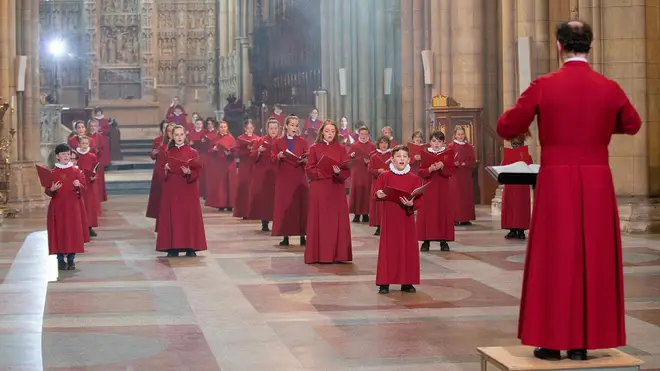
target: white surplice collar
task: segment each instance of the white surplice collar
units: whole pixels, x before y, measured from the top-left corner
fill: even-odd
[[[453,142],[460,145],[464,145],[468,142],[466,141],[462,141],[462,142],[455,139],[454,138]]]
[[[70,162],[65,165],[63,165],[59,163],[55,163],[55,167],[59,168],[60,169],[65,169],[73,167],[73,163],[71,162]]]
[[[180,149],[181,148],[185,145],[185,143],[177,144],[175,143],[176,148]]]
[[[393,163],[390,163],[389,166],[390,171],[395,174],[398,175],[404,175],[410,172],[411,168],[409,164],[407,164],[405,168],[402,170],[398,170]]]
[[[428,147],[427,150],[432,153],[436,154],[441,153],[444,151],[445,151],[446,147],[443,147],[438,150],[437,151],[432,148],[433,147]]]
[[[570,62],[574,62],[574,61],[578,62],[583,62],[588,63],[588,60],[584,57],[570,57],[565,60],[564,63]]]
[[[85,155],[89,153],[90,152],[90,148],[89,148],[85,151],[84,151],[80,148],[78,148],[80,147],[76,148],[76,152],[77,152],[82,155]]]
[[[376,149],[377,152],[381,154],[386,154],[390,152],[392,150],[390,149],[384,150],[384,151],[380,149]]]

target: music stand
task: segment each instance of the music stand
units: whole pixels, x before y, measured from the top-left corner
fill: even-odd
[[[489,174],[500,184],[504,185],[508,184],[515,185],[531,185],[534,190],[535,188],[538,173],[498,173],[492,169],[489,165],[486,169]]]

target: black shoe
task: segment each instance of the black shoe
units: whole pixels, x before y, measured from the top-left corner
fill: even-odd
[[[381,285],[380,284],[378,293],[381,294],[388,294],[389,292],[389,285]]]
[[[288,237],[284,237],[282,241],[279,244],[279,246],[289,246],[289,239]]]
[[[561,359],[561,355],[559,350],[553,350],[539,347],[534,350],[533,354],[535,358],[546,360],[559,360]]]
[[[411,293],[416,293],[416,290],[414,286],[412,285],[403,285],[401,286],[401,290],[402,292]]]
[[[186,253],[186,257],[196,257],[197,255],[195,251],[193,250],[188,250]]]
[[[512,231],[511,229],[507,235],[505,235],[505,239],[513,239],[518,238],[518,235],[516,230],[512,229]]]
[[[525,240],[526,238],[524,230],[520,229],[518,229],[517,232],[517,238],[521,240]]]
[[[352,220],[353,223],[359,223],[360,221],[360,217],[359,215],[355,215],[353,219]]]
[[[445,252],[450,251],[449,245],[448,245],[447,241],[440,241],[441,251]]]
[[[225,209],[230,212],[233,211],[233,208],[230,207],[228,208]]]
[[[306,246],[306,238],[305,236],[301,236],[300,239],[300,246]]]
[[[89,231],[90,237],[97,237],[97,233],[90,227],[89,226]]]
[[[66,262],[64,261],[58,261],[58,270],[67,270],[68,266]]]
[[[585,349],[573,349],[567,351],[567,355],[569,359],[576,361],[583,361],[587,360],[587,350]]]
[[[173,251],[168,251],[167,253],[167,257],[177,257],[179,256],[179,252],[175,250]]]
[[[269,228],[269,222],[267,221],[262,221],[262,227],[261,231],[266,232],[270,231]]]
[[[375,230],[374,236],[380,236],[381,230],[380,231],[380,227],[381,226],[377,227],[376,232]]]
[[[67,270],[73,271],[71,270],[76,270],[76,266],[74,262],[69,262],[71,263],[67,263]]]
[[[248,220],[248,218],[247,217],[243,217],[242,220]]]
[[[368,223],[369,221],[369,216],[367,215],[363,215],[362,218],[362,222],[364,223]]]
[[[430,249],[430,241],[423,241],[422,246],[421,244],[420,252],[428,252]]]

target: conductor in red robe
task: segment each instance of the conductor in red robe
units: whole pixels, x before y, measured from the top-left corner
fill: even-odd
[[[198,152],[185,143],[186,131],[182,126],[176,126],[173,131],[173,139],[168,146],[164,165],[157,170],[162,178],[162,200],[159,212],[159,229],[156,242],[156,251],[166,251],[168,257],[175,257],[185,251],[187,257],[196,257],[196,251],[207,250],[207,246],[197,183],[200,173],[200,169],[185,163],[198,158]]]
[[[231,212],[234,205],[233,191],[234,183],[237,179],[236,164],[235,159],[231,152],[231,148],[235,146],[235,140],[229,132],[228,123],[222,120],[219,124],[218,134],[212,140],[211,147],[209,151],[210,155],[207,165],[206,180],[206,195],[205,206],[213,207],[217,208],[221,211],[226,210]]]
[[[253,168],[252,180],[250,183],[250,190],[248,206],[248,219],[261,221],[263,232],[269,232],[269,221],[273,220],[273,213],[277,167],[277,163],[273,162],[270,157],[271,147],[278,138],[279,128],[279,122],[274,119],[269,119],[266,126],[267,134],[256,142],[251,151],[250,157],[254,163]]]
[[[352,144],[349,149],[349,155],[354,161],[351,167],[349,202],[349,212],[354,214],[353,223],[359,223],[361,216],[362,222],[369,223],[369,208],[372,195],[371,189],[373,181],[372,175],[369,171],[370,154],[376,151],[376,145],[369,140],[369,129],[365,126],[358,128],[359,137],[357,141]]]
[[[352,246],[348,207],[345,190],[344,182],[350,174],[349,169],[343,165],[349,160],[345,147],[339,143],[339,129],[333,121],[327,119],[320,128],[315,144],[310,147],[306,168],[306,172],[310,180],[307,226],[307,245],[304,256],[305,263],[309,264],[318,263],[325,264],[337,262],[346,262],[352,260]]]
[[[541,149],[541,165],[536,184],[534,203],[524,274],[519,322],[519,337],[524,345],[537,346],[533,354],[538,358],[559,359],[561,350],[568,350],[568,357],[575,360],[587,360],[587,350],[618,347],[626,344],[621,241],[617,204],[609,163],[608,146],[613,134],[636,134],[641,127],[641,119],[621,87],[615,82],[592,70],[586,60],[593,41],[593,32],[588,24],[576,20],[559,24],[556,32],[557,48],[564,65],[556,71],[538,78],[524,91],[514,107],[504,113],[497,122],[497,132],[503,138],[512,139],[526,133],[535,116],[538,116],[538,132]],[[566,134],[578,131],[578,136]]]

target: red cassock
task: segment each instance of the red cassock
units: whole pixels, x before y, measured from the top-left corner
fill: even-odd
[[[71,207],[80,204],[80,193],[73,185],[73,181],[77,180],[82,183],[83,182],[82,173],[76,168],[71,166],[67,168],[55,168],[52,172],[54,181],[58,181],[62,183],[62,187],[55,192],[51,192],[49,187],[45,189],[45,194],[51,197],[48,208],[47,215],[47,227],[49,254],[57,254],[84,253],[85,233],[86,227],[84,227],[85,222],[83,218],[83,207]]]
[[[210,134],[206,129],[202,129],[202,130],[198,132],[195,130],[190,131],[187,135],[190,142],[190,146],[194,149],[198,151],[199,155],[203,158],[202,163],[206,163],[205,158],[209,156],[210,142],[209,137],[215,137],[215,133]],[[201,168],[201,172],[199,180],[197,181],[199,188],[200,197],[205,197],[206,191],[206,167]]]
[[[164,166],[167,162],[167,158],[175,158],[185,161],[198,157],[198,152],[187,145],[183,145],[180,149],[175,146],[166,151],[164,164],[157,170],[162,182],[162,199],[159,211],[158,222],[158,231],[156,246],[156,251],[166,251],[176,249],[192,249],[196,251],[206,250],[207,246],[197,183],[200,173],[199,169],[191,169],[191,174],[187,176],[180,174],[176,168],[166,173]]]
[[[250,153],[252,145],[245,146],[242,141],[252,142],[252,141],[256,142],[259,138],[258,136],[253,134],[249,136],[246,134],[241,134],[238,138],[236,149],[236,154],[239,160],[238,167],[238,176],[235,195],[234,204],[233,216],[238,217],[248,217],[248,213],[250,190],[250,186],[253,174],[254,160],[250,157]]]
[[[321,126],[323,121],[318,119],[316,120],[306,120],[303,124],[303,131],[302,129],[303,136],[308,144],[310,146],[315,143],[317,137],[317,133]],[[312,128],[314,130],[308,130]]]
[[[382,206],[381,213],[381,232],[379,244],[376,280],[377,285],[401,284],[406,285],[420,284],[420,266],[418,240],[416,235],[414,210],[418,209],[423,199],[415,198],[413,208],[408,208],[401,204],[377,199],[374,192],[372,196]],[[421,186],[421,181],[418,176],[409,171],[404,174],[396,174],[390,171],[386,171],[379,176],[374,186],[374,190],[383,190],[387,187],[409,192]]]
[[[78,135],[73,135],[68,137],[67,144],[74,150],[75,150],[79,147],[78,140]],[[89,140],[90,148],[96,148],[97,144],[94,138],[88,136]]]
[[[273,220],[273,213],[277,167],[277,163],[271,160],[271,150],[268,146],[279,138],[261,137],[253,147],[249,155],[254,163],[252,171],[252,182],[250,182],[250,189],[248,207],[248,218],[252,220],[262,220],[269,221]],[[259,153],[258,148],[263,145],[267,149],[263,152]]]
[[[560,69],[535,80],[521,96],[515,106],[501,116],[497,124],[497,133],[507,140],[527,132],[536,114],[541,151],[541,169],[537,179],[524,274],[519,322],[519,337],[523,344],[559,350],[572,349],[596,349],[622,346],[626,344],[621,239],[617,203],[609,163],[608,145],[613,134],[634,134],[641,128],[641,119],[621,88],[616,83],[593,71],[585,61],[567,61]]]
[[[172,105],[167,109],[165,117],[169,120],[170,116],[174,116],[174,112],[176,107]],[[182,112],[182,114],[187,116],[187,114],[185,108],[182,106],[180,106],[180,108]]]
[[[415,157],[420,155],[420,151],[425,150],[429,146],[428,144],[416,145],[409,142],[407,145],[410,151],[409,156],[410,154],[410,160],[411,172],[416,175],[418,175],[419,168],[421,164],[421,159],[416,159]]]
[[[89,220],[87,214],[87,209],[84,198],[85,189],[87,186],[87,181],[84,174],[77,166],[73,167],[81,173],[80,178],[81,185],[77,191],[79,196],[76,203],[80,212],[82,217],[83,235],[83,239],[85,243],[92,241],[89,229],[90,227]]]
[[[89,178],[85,177],[85,187],[81,191],[81,196],[84,201],[88,224],[89,227],[98,227],[98,217],[100,214],[101,203],[99,195],[99,190],[95,183],[96,181]],[[91,172],[98,162],[96,155],[90,152],[83,154],[78,151],[78,167],[82,170]]]
[[[475,210],[475,202],[473,176],[473,169],[476,164],[476,158],[473,146],[467,142],[462,142],[452,141],[447,147],[454,151],[455,157],[454,162],[459,162],[455,167],[454,175],[450,179],[450,183],[451,195],[454,200],[454,220],[457,222],[468,222],[476,219]]]
[[[372,174],[370,174],[368,166],[364,159],[369,159],[369,154],[376,150],[375,144],[368,142],[363,143],[358,140],[349,147],[349,153],[355,153],[355,159],[351,168],[349,203],[349,212],[358,215],[368,215],[372,192],[371,192],[373,180]]]
[[[273,113],[270,117],[276,119],[278,122],[281,130],[284,126],[286,118],[288,115],[283,113],[277,114]]]
[[[217,135],[212,139],[211,148],[209,151],[209,159],[206,164],[207,168],[206,179],[206,193],[205,206],[219,208],[230,208],[234,207],[234,197],[237,178],[237,172],[235,159],[230,150],[235,144],[235,140],[231,134]]]
[[[531,214],[531,198],[529,185],[518,185],[508,184],[503,187],[501,211],[501,229],[520,229],[525,230],[529,229]],[[508,161],[504,159],[501,165],[508,165],[515,161]],[[529,164],[532,161],[525,161]]]
[[[157,173],[158,168],[164,166],[164,156],[167,149],[167,145],[162,143],[163,138],[160,136],[154,139],[152,146],[152,151],[156,148],[159,152],[156,154],[150,154],[151,158],[155,160],[154,170],[153,170],[146,213],[146,217],[156,219],[158,216],[161,197],[161,185],[160,178]]]
[[[379,169],[389,170],[389,167],[385,164],[391,157],[390,151],[383,153],[376,151],[371,157],[370,163],[368,165],[368,170],[372,178],[372,186],[370,194],[374,194],[375,190],[375,181],[379,175]],[[378,202],[371,196],[369,199],[369,226],[376,227],[380,226],[380,217],[382,204]]]
[[[444,166],[442,170],[430,172],[428,167],[420,167],[418,175],[430,184],[425,188],[423,201],[417,213],[416,227],[417,229],[417,236],[419,241],[454,241],[455,237],[454,224],[454,195],[451,194],[450,183],[450,179],[453,175],[455,170],[454,163],[454,155],[453,151],[446,148],[440,152],[438,160],[443,162]],[[430,152],[430,148],[425,149]]]
[[[271,147],[271,161],[277,164],[272,232],[272,236],[297,236],[306,234],[306,229],[308,205],[308,181],[305,173],[304,164],[296,162],[287,158],[278,159],[278,154],[288,149],[294,154],[300,157],[308,152],[307,144],[304,139],[296,136],[291,139],[285,137],[277,138]]]
[[[96,180],[94,182],[99,191],[99,196],[101,201],[107,201],[107,190],[105,178],[105,171],[104,167],[111,164],[111,158],[109,138],[106,134],[98,133],[88,135],[93,139],[96,146],[93,151],[97,155],[100,165],[97,171]]]
[[[190,126],[188,121],[187,118],[187,114],[183,113],[179,115],[178,116],[173,113],[167,117],[168,121],[180,126],[184,127],[185,130],[188,131],[190,130]]]
[[[335,174],[331,169],[321,168],[316,165],[324,155],[340,164],[349,160],[344,145],[334,142],[327,144],[323,142],[310,146],[306,172],[310,180],[307,226],[307,242],[304,255],[305,264],[326,263],[352,261],[352,248],[349,215],[344,184],[345,179],[350,175],[349,169],[341,169],[340,174]]]

